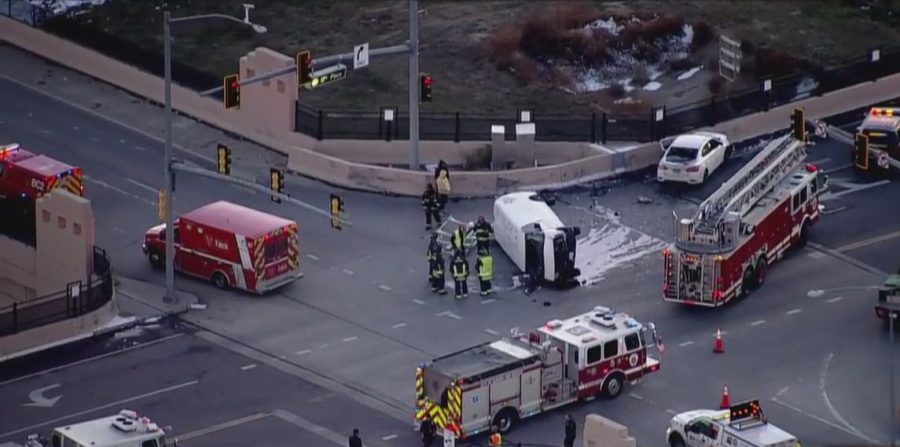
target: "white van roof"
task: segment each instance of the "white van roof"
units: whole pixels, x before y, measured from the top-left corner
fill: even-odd
[[[544,201],[531,199],[538,193],[531,191],[526,192],[519,192],[507,194],[496,199],[494,208],[496,213],[501,212],[511,221],[515,223],[519,228],[536,223],[546,232],[549,230],[556,230],[565,226],[554,211]]]

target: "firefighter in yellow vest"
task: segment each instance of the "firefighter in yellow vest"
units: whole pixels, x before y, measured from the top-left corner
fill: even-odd
[[[460,254],[464,257],[466,255],[465,250],[466,249],[465,244],[466,237],[469,231],[463,224],[460,224],[456,230],[451,233],[451,244],[455,252]]]
[[[476,268],[480,284],[480,295],[485,296],[492,293],[492,284],[491,286],[493,267],[493,261],[488,249],[486,247],[479,250],[477,262],[476,263]]]
[[[492,427],[492,432],[489,438],[489,447],[498,447],[502,445],[502,438],[500,433],[496,426]]]

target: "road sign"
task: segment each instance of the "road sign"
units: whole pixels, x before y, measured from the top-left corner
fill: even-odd
[[[823,121],[820,120],[816,122],[815,131],[816,135],[821,138],[823,138],[827,136],[827,124]]]
[[[456,440],[454,432],[445,428],[443,432],[443,447],[455,447],[455,440]]]
[[[355,46],[353,52],[354,56],[353,67],[354,70],[366,67],[369,63],[369,43],[367,42],[360,45]]]
[[[312,79],[307,88],[316,88],[345,78],[347,73],[347,67],[342,64],[337,64],[311,73]]]
[[[880,168],[884,169],[888,169],[889,167],[889,163],[888,156],[887,152],[883,151],[878,152],[877,160],[877,164]]]

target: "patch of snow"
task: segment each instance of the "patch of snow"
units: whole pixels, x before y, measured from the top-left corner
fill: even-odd
[[[615,268],[636,260],[665,247],[666,243],[660,240],[622,225],[611,223],[599,228],[592,228],[585,237],[577,240],[575,265],[581,272],[579,279],[586,285],[593,285],[603,280],[605,274]]]
[[[792,99],[792,101],[795,101],[809,97],[815,90],[820,84],[811,76],[805,76],[797,86],[795,95]]]
[[[677,76],[677,80],[682,81],[682,80],[686,80],[690,78],[700,71],[703,67],[702,65],[693,68]]]
[[[137,337],[141,335],[144,331],[144,328],[138,327],[134,327],[132,328],[117,332],[113,336],[113,338],[117,339]]]
[[[618,25],[613,17],[609,17],[607,20],[601,19],[596,20],[585,26],[585,30],[602,30],[607,32],[614,36],[619,34],[624,28],[624,26]]]
[[[639,103],[639,101],[631,97],[627,97],[623,98],[617,99],[613,102],[616,104],[630,104]]]
[[[644,85],[642,89],[646,91],[655,91],[659,90],[662,86],[662,84],[656,81],[652,81]]]
[[[27,0],[26,3],[36,6],[43,7],[47,7],[54,15],[58,15],[64,13],[70,9],[86,6],[98,6],[104,4],[108,0],[31,0]]]

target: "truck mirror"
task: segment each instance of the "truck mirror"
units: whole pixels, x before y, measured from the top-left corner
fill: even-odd
[[[573,233],[575,237],[579,236],[581,234],[581,230],[580,227],[574,227]]]

